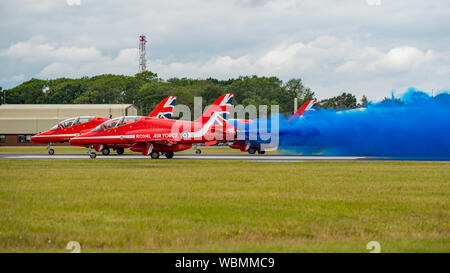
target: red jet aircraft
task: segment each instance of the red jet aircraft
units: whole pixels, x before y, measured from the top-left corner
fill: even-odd
[[[131,145],[130,150],[140,152],[144,155],[149,155],[154,159],[159,158],[162,151],[166,158],[174,157],[174,152],[181,151],[191,148],[192,144],[203,143],[206,145],[213,145],[220,141],[228,141],[235,138],[236,131],[234,127],[226,122],[225,120],[230,111],[233,95],[231,94],[226,94],[217,99],[203,114],[200,118],[194,121],[156,119],[147,117],[132,117],[126,116],[110,120],[98,126],[90,132],[71,139],[70,142],[75,145],[92,145],[100,143],[115,145]],[[89,149],[89,154],[91,158],[95,158],[96,154]]]
[[[47,144],[47,149],[49,154],[53,156],[54,150],[50,148],[52,143],[59,143],[68,142],[70,139],[79,135],[83,132],[87,132],[94,128],[100,124],[110,119],[107,118],[90,116],[81,116],[67,119],[57,124],[49,130],[38,134],[31,137],[31,142],[39,144]]]
[[[107,118],[90,116],[81,116],[67,119],[57,124],[49,130],[38,134],[32,137],[31,140],[33,143],[46,144],[49,155],[54,155],[54,150],[50,148],[52,143],[60,143],[69,142],[70,139],[90,131],[99,125],[111,119]],[[175,102],[176,97],[172,96],[166,98],[150,113],[149,117],[166,118],[171,118],[171,114],[173,110],[173,106]],[[121,154],[125,151],[120,146],[117,150],[117,154]]]
[[[171,119],[176,100],[176,96],[169,96],[159,103],[159,105],[147,116],[151,118],[162,119]],[[125,148],[130,148],[132,144],[108,144],[104,143],[100,144],[91,145],[97,152],[101,151],[103,155],[109,155],[111,148],[117,151],[118,154],[123,154]],[[107,124],[108,127],[116,126],[115,125],[113,120],[112,122]],[[74,144],[74,146],[82,146],[88,148],[90,145],[80,145]]]
[[[266,152],[262,149],[260,141],[253,141],[245,139],[235,140],[229,147],[233,149],[239,149],[242,151],[246,151],[250,154],[255,154],[257,151],[259,154],[263,154]],[[294,113],[288,121],[289,122],[296,118],[301,117],[304,113],[309,112],[314,110],[313,108],[317,101],[318,100],[310,100],[305,103],[298,109],[296,113]],[[239,130],[244,130],[245,132],[246,125],[254,121],[254,120],[235,119],[231,119],[227,121],[231,123]]]

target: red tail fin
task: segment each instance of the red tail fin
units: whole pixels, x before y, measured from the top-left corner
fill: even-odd
[[[214,113],[220,118],[224,119],[225,120],[227,119],[231,109],[233,94],[229,93],[224,95],[223,95],[216,100],[203,114],[201,117],[196,120],[196,122],[202,122],[202,124],[206,123]]]
[[[203,115],[194,122],[193,121],[194,128],[191,128],[192,131],[186,134],[186,138],[199,138],[203,137],[206,133],[210,131],[213,126],[216,129],[223,132],[227,132],[227,125],[228,127],[232,126],[225,121],[230,113],[233,95],[234,94],[225,94],[218,98],[203,114]]]
[[[157,107],[148,115],[148,117],[152,117],[166,119],[171,119],[176,100],[176,96],[170,96],[168,97],[167,97],[159,103]]]
[[[294,113],[288,121],[289,122],[293,119],[297,117],[303,116],[302,115],[306,112],[312,111],[314,110],[313,107],[317,102],[317,100],[310,100],[305,103],[298,109],[296,113]]]

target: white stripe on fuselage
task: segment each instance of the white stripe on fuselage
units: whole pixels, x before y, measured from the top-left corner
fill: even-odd
[[[69,134],[53,135],[36,135],[32,137],[73,137],[81,135],[79,133],[77,134]]]
[[[229,111],[225,111],[223,112],[214,112],[213,114],[204,126],[198,131],[192,132],[188,132],[188,138],[196,138],[203,137],[209,130],[217,119],[220,124],[222,124],[222,122],[219,118],[221,114]],[[76,139],[134,139],[136,135],[119,135],[115,136],[101,136],[85,137],[81,136]]]
[[[83,136],[76,138],[79,139],[134,139],[135,137],[135,135],[116,135],[114,136],[102,136],[84,137]]]
[[[188,138],[195,138],[204,136],[208,131],[211,127],[217,118],[219,114],[218,113],[214,113],[208,121],[199,131],[193,132],[188,132]],[[112,136],[80,136],[76,138],[82,140],[95,139],[135,139],[135,135],[116,135]]]

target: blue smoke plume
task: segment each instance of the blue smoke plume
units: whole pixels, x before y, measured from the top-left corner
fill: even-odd
[[[358,109],[343,111],[337,111],[329,109],[319,109],[311,113],[307,113],[302,117],[288,123],[286,118],[280,116],[279,139],[279,149],[289,153],[293,152],[308,155],[344,155],[419,157],[450,157],[450,96],[448,92],[432,97],[423,92],[410,88],[399,100],[392,100],[370,104],[363,110]]]

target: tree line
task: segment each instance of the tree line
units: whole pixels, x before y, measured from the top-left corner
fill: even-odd
[[[222,80],[211,78],[203,79],[173,78],[166,80],[160,78],[154,72],[146,71],[133,76],[115,75],[108,74],[91,77],[84,77],[76,79],[62,78],[50,80],[32,79],[8,90],[3,90],[1,103],[3,103],[3,95],[6,94],[6,103],[12,104],[133,104],[138,107],[139,114],[143,115],[148,114],[165,96],[177,96],[177,104],[183,104],[193,108],[193,97],[202,97],[204,106],[209,105],[223,93],[234,93],[234,102],[246,106],[251,104],[256,106],[263,105],[279,105],[281,113],[293,113],[293,100],[297,97],[299,106],[308,100],[315,99],[315,93],[309,88],[304,86],[300,78],[295,78],[285,82],[276,77],[242,76],[234,79]],[[343,93],[338,96],[320,101],[317,107],[341,109],[350,109],[360,107],[368,103],[364,95],[362,102],[358,103],[356,97],[349,93]]]

